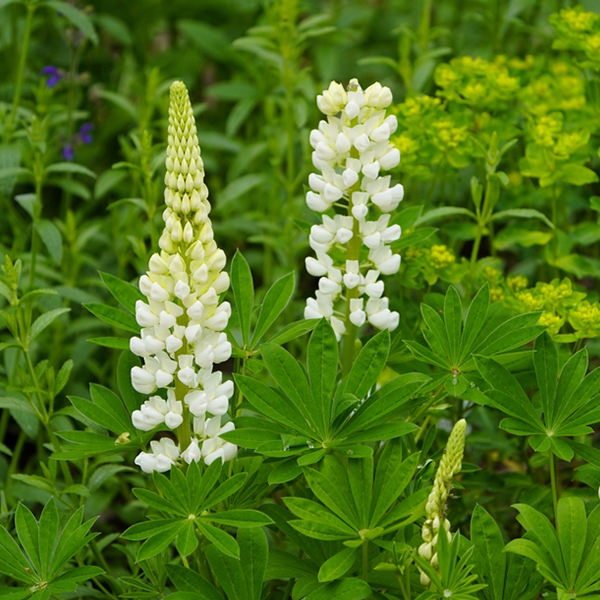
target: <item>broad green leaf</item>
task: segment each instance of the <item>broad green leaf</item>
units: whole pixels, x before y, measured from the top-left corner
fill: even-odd
[[[252,274],[249,265],[244,257],[238,248],[232,262],[230,275],[232,288],[239,317],[244,347],[249,347],[251,320],[254,304],[254,290]]]
[[[112,337],[110,336],[105,336],[103,337],[91,338],[86,341],[96,344],[104,347],[121,350],[129,350],[130,346],[130,340],[127,338]]]
[[[357,357],[349,374],[344,392],[350,394],[361,400],[364,398],[375,384],[381,372],[385,366],[390,350],[390,338],[388,330],[384,330],[377,334],[367,342]]]
[[[338,436],[348,436],[352,433],[365,429],[381,422],[387,422],[386,417],[391,413],[400,409],[430,378],[422,373],[407,373],[393,379],[388,382],[363,402],[356,412],[338,434]]]
[[[227,479],[212,492],[202,504],[203,509],[208,509],[216,505],[229,497],[239,490],[243,485],[247,477],[247,473],[238,473]]]
[[[57,540],[59,523],[58,510],[53,497],[45,506],[41,514],[39,522],[38,545],[38,550],[40,565],[40,573],[42,577],[47,578],[51,564]]]
[[[553,418],[554,400],[556,392],[558,376],[558,355],[556,346],[548,332],[545,332],[537,338],[534,346],[535,352],[533,358],[534,366],[544,415],[546,423],[551,423]]]
[[[178,535],[187,522],[183,521],[179,521],[168,529],[162,531],[146,540],[139,549],[137,556],[138,561],[146,560],[162,552],[169,547],[172,542]]]
[[[66,173],[75,174],[83,174],[95,179],[96,175],[94,172],[82,165],[71,162],[61,162],[49,165],[45,170],[45,174],[57,173],[62,174]],[[64,2],[56,2],[56,4],[67,5]],[[46,2],[50,6],[53,2]],[[72,9],[74,8],[70,5],[68,5]]]
[[[475,547],[474,558],[477,572],[488,586],[488,592],[492,600],[504,600],[504,586],[507,561],[507,555],[503,552],[504,546],[501,532],[497,524],[485,509],[478,504],[473,511],[471,522],[471,541]]]
[[[368,526],[370,514],[374,467],[373,456],[348,461],[347,470],[351,491],[357,511],[359,527],[364,528]]]
[[[295,459],[293,458],[279,462],[275,468],[269,473],[268,480],[269,485],[276,485],[282,483],[286,483],[296,478],[302,474],[302,467],[298,465]]]
[[[70,311],[70,308],[57,308],[44,313],[37,318],[33,323],[29,332],[29,341],[30,343],[44,330],[60,316]]]
[[[346,470],[334,456],[329,455],[323,460],[320,471],[309,468],[303,469],[308,484],[317,498],[338,516],[352,527],[359,528],[358,516]]]
[[[478,292],[468,308],[461,343],[461,349],[460,364],[464,361],[471,351],[485,323],[488,312],[490,301],[489,285],[486,283]]]
[[[282,345],[292,340],[302,336],[313,330],[318,323],[320,319],[309,319],[291,323],[282,328],[278,333],[268,340],[271,343]]]
[[[554,229],[554,224],[542,213],[534,209],[518,208],[516,209],[511,209],[494,213],[490,218],[490,221],[508,218],[537,219],[543,222],[552,229]]]
[[[306,536],[323,541],[342,541],[352,539],[357,537],[357,532],[350,530],[346,527],[342,528],[328,523],[327,524],[317,521],[304,520],[300,521],[290,521],[290,523],[297,531]]]
[[[586,542],[587,530],[587,526],[586,511],[584,503],[580,498],[572,497],[568,497],[559,499],[557,514],[557,528],[562,554],[564,558],[568,584],[570,589],[573,589],[580,567]]]
[[[307,422],[317,429],[314,414],[315,403],[305,375],[301,367],[289,352],[278,346],[270,343],[261,345],[262,353],[266,365],[271,375],[283,392],[302,413]]]
[[[321,582],[327,582],[339,579],[345,575],[353,566],[360,554],[360,547],[358,548],[345,548],[333,556],[324,563],[319,570],[318,575],[318,580]]]
[[[27,560],[14,540],[4,527],[0,526],[0,573],[3,573],[20,582],[31,583],[37,579],[31,571],[31,565]]]
[[[193,570],[177,564],[167,564],[166,569],[169,577],[177,589],[182,592],[188,592],[196,594],[200,597],[199,600],[223,600],[222,596],[213,585],[203,578],[200,574]]]
[[[269,552],[269,548],[265,534],[261,529],[253,528],[240,530],[237,535],[237,540],[240,547],[240,560],[245,582],[245,596],[247,600],[261,600],[261,594],[266,571]]]
[[[59,229],[50,221],[45,219],[41,219],[35,222],[35,226],[36,230],[47,249],[54,262],[58,265],[61,263],[63,250],[62,238]]]
[[[422,215],[415,223],[416,226],[433,221],[444,219],[448,219],[448,217],[459,216],[466,216],[476,221],[477,219],[476,215],[471,211],[467,209],[459,207],[441,207],[439,208],[435,208]]]
[[[574,410],[571,407],[571,400],[575,399],[575,407],[579,402],[579,398],[574,398],[574,394],[582,382],[588,367],[588,354],[586,348],[583,348],[568,359],[561,371],[556,394],[556,400],[552,424],[553,428],[560,424]]]
[[[531,507],[525,504],[517,504],[513,506],[519,511],[520,515],[518,519],[527,530],[532,532],[547,551],[553,568],[551,570],[555,572],[561,581],[566,581],[566,575],[563,557],[557,535],[548,518],[543,514]]]
[[[362,580],[353,578],[347,578],[339,581],[329,583],[319,588],[308,595],[305,600],[364,600],[369,597],[373,593],[368,583]]]
[[[198,521],[197,525],[203,535],[219,550],[226,555],[238,559],[239,557],[239,546],[235,539],[230,535],[224,531],[205,522]],[[209,550],[207,547],[205,551],[208,555]]]
[[[201,519],[216,523],[242,528],[248,528],[265,526],[272,523],[271,519],[266,515],[258,511],[249,509],[240,509],[238,510],[220,511],[216,513],[207,514],[200,517]]]
[[[137,300],[147,301],[147,300],[140,290],[135,286],[116,277],[108,273],[100,272],[100,276],[103,282],[116,300],[125,308],[132,313],[135,314],[135,305]]]
[[[460,350],[460,337],[462,325],[462,306],[459,295],[454,286],[450,286],[446,293],[446,297],[444,301],[444,323],[446,327],[446,332],[448,336],[448,345],[450,352],[450,361],[453,366],[458,366],[458,361]]]
[[[243,448],[256,448],[261,444],[268,441],[278,440],[281,439],[281,435],[272,431],[264,429],[256,429],[247,427],[243,427],[220,435],[219,437],[234,444]]]
[[[386,476],[382,483],[379,494],[373,497],[373,507],[369,527],[373,528],[377,526],[384,515],[406,488],[413,476],[419,463],[419,453],[414,453],[406,458],[403,462],[399,463],[385,465],[385,469]]]
[[[444,356],[440,356],[435,354],[426,347],[419,343],[412,340],[404,340],[405,345],[409,348],[410,352],[414,355],[417,360],[439,367],[446,370],[448,369],[448,363]]]
[[[450,349],[448,335],[443,321],[438,312],[427,304],[421,304],[421,313],[424,321],[436,340],[440,353],[446,356],[448,361],[450,361]]]
[[[123,329],[132,333],[139,334],[140,328],[134,316],[129,313],[110,306],[98,303],[86,303],[83,306],[98,318],[108,324],[119,329]]]
[[[38,524],[34,516],[28,508],[20,502],[15,513],[15,525],[19,540],[28,557],[36,570],[40,569],[39,547],[38,536]]]
[[[129,414],[138,409],[147,397],[141,394],[134,389],[131,382],[131,369],[135,366],[140,366],[139,358],[129,351],[125,351],[120,356],[117,367],[117,380],[119,392],[127,409]]]
[[[275,282],[268,291],[262,303],[258,319],[251,342],[251,348],[255,348],[259,341],[275,321],[288,304],[293,295],[295,284],[295,274],[292,272],[282,277]],[[285,342],[272,340],[271,343],[283,343]]]
[[[247,594],[245,577],[242,567],[243,557],[240,555],[239,559],[221,551],[217,546],[208,546],[205,551],[210,566],[216,580],[222,587],[226,595],[229,600],[249,600],[251,596]]]
[[[99,40],[93,24],[90,18],[84,13],[69,3],[58,0],[46,0],[44,4],[51,7],[61,14],[76,27],[87,37],[91,40],[94,45],[98,45]]]
[[[166,499],[152,491],[141,488],[133,488],[132,493],[139,499],[144,502],[149,506],[170,515],[175,514],[179,514],[183,516],[183,514],[170,500]]]
[[[533,340],[545,330],[545,326],[531,325],[532,318],[536,323],[541,313],[526,313],[511,318],[498,326],[480,343],[472,350],[476,354],[481,354],[485,356],[491,356],[497,353],[506,352],[510,350],[521,346]]]
[[[158,519],[156,520],[146,521],[132,525],[121,535],[124,539],[136,541],[143,540],[163,533],[163,532],[172,530],[175,526],[181,523],[181,519]]]
[[[540,575],[535,572],[535,562],[518,554],[508,553],[508,565],[505,582],[504,595],[504,600],[531,600],[536,597],[543,581]]]
[[[334,331],[326,319],[322,319],[312,333],[309,342],[307,352],[307,363],[310,386],[315,402],[315,407],[317,411],[316,419],[320,424],[321,431],[325,432],[328,428],[331,416],[332,399],[338,371],[338,344]]]
[[[198,540],[195,529],[194,524],[191,520],[188,520],[184,525],[183,529],[176,538],[176,546],[178,553],[182,556],[188,556],[194,552],[198,546]]]
[[[246,399],[258,412],[271,419],[291,429],[312,437],[314,433],[309,426],[304,416],[290,399],[279,394],[274,389],[255,379],[235,373],[234,378],[236,384]]]

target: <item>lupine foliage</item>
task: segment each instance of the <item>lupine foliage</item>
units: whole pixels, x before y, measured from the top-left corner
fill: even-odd
[[[596,426],[600,421],[600,195],[598,184],[600,125],[600,4],[559,1],[256,0],[199,2],[0,0],[0,405],[0,597],[10,599],[339,600],[556,600],[600,598],[600,455]]]

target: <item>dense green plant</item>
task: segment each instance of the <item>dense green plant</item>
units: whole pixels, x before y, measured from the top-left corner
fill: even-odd
[[[598,562],[600,459],[596,433],[600,387],[600,229],[598,183],[600,16],[590,1],[584,7],[552,2],[450,2],[281,0],[201,3],[97,2],[93,7],[55,0],[0,0],[0,162],[0,596],[12,599],[111,598],[193,600],[329,600],[396,599],[528,600],[600,597]]]

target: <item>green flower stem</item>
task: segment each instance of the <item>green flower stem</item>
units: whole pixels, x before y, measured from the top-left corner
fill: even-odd
[[[346,297],[346,302],[345,325],[346,330],[343,350],[342,365],[342,373],[344,376],[349,373],[354,362],[355,352],[355,343],[357,335],[357,328],[350,320],[350,308],[351,300],[358,297],[358,287],[347,290]],[[348,243],[347,252],[347,260],[359,260],[360,249],[359,228],[359,222],[353,217],[353,235]]]
[[[364,540],[362,547],[362,579],[367,583],[368,575],[368,540]]]
[[[181,452],[187,449],[191,442],[190,414],[189,409],[184,399],[189,390],[188,387],[177,378],[175,389],[176,399],[182,401],[182,414],[183,420],[181,424],[177,429],[177,436]],[[178,354],[186,355],[188,351],[187,340],[184,338],[182,347],[176,354],[175,360],[178,360]]]
[[[557,515],[558,495],[558,485],[556,463],[556,458],[550,449],[549,453],[549,460],[551,483],[553,504],[555,520]]]
[[[12,480],[12,475],[16,472],[18,465],[26,439],[25,431],[21,430],[17,439],[10,462],[8,471],[6,479],[6,485],[8,486]]]
[[[4,139],[5,143],[10,142],[12,135],[21,97],[22,87],[31,31],[35,6],[30,3],[27,6],[27,13],[19,63],[15,88],[10,116],[4,130]]]
[[[36,230],[36,225],[40,215],[42,203],[42,181],[41,176],[36,176],[35,183],[35,195],[36,197],[34,211],[34,216],[32,224],[31,252],[30,259],[29,289],[33,289],[35,280],[36,263],[39,241],[39,236]]]

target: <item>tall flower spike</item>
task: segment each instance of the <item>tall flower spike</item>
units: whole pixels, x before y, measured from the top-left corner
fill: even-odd
[[[435,476],[434,484],[426,505],[426,520],[422,529],[422,537],[424,541],[419,548],[419,555],[437,568],[437,543],[440,526],[443,526],[443,530],[448,537],[448,541],[451,541],[450,522],[445,518],[447,498],[450,491],[453,476],[461,470],[465,444],[466,427],[468,423],[462,418],[454,426],[452,430]],[[425,573],[421,571],[421,583],[425,586],[429,586],[430,580]]]
[[[136,320],[142,328],[140,337],[133,337],[130,342],[131,351],[143,359],[143,367],[133,367],[131,374],[133,387],[140,393],[153,395],[132,416],[133,426],[145,432],[163,424],[176,432],[178,444],[167,438],[151,443],[152,453],[140,453],[135,462],[146,472],[169,470],[180,458],[189,463],[203,458],[208,465],[218,457],[225,461],[236,456],[237,446],[220,439],[220,434],[233,429],[233,422],[221,426],[222,417],[226,415],[233,390],[233,381],[223,382],[221,372],[213,370],[213,364],[227,360],[231,354],[231,346],[224,331],[231,313],[229,302],[219,303],[219,294],[227,290],[230,281],[227,273],[222,271],[226,261],[225,253],[217,247],[209,217],[210,207],[194,117],[187,90],[181,81],[171,85],[165,183],[164,230],[159,241],[161,251],[150,258],[148,272],[140,278],[139,287],[148,300],[136,302]]]
[[[383,296],[385,286],[378,276],[398,273],[401,256],[392,252],[389,245],[400,237],[402,231],[398,225],[389,226],[390,214],[404,197],[402,184],[390,185],[390,176],[383,176],[379,172],[397,167],[401,154],[388,140],[397,127],[395,115],[386,116],[386,109],[393,99],[389,89],[376,82],[363,91],[357,80],[352,79],[346,91],[341,84],[334,82],[317,99],[318,108],[327,116],[310,135],[313,164],[320,174],[311,173],[306,201],[310,209],[323,213],[322,224],[311,227],[310,244],[317,257],[306,258],[306,268],[311,275],[320,277],[316,297],[307,299],[305,318],[328,318],[339,340],[349,324],[359,328],[367,321],[378,329],[395,329],[399,322],[399,313],[388,310],[388,298]],[[346,313],[335,312],[335,303],[342,294],[346,299]],[[339,248],[343,250],[344,259],[340,260]]]

